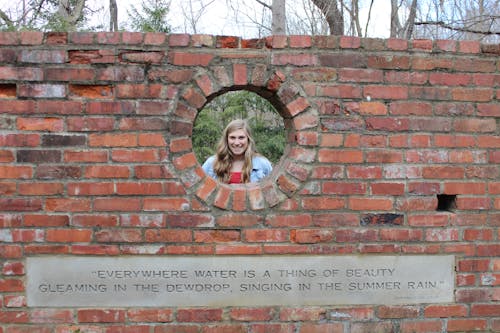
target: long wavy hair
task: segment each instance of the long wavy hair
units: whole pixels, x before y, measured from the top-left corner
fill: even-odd
[[[252,157],[256,154],[255,147],[255,143],[248,123],[244,120],[240,119],[236,119],[229,123],[224,130],[216,149],[216,158],[214,164],[214,171],[220,181],[228,183],[230,178],[230,171],[234,157],[228,145],[228,138],[229,134],[237,130],[244,130],[248,139],[248,145],[244,155],[244,163],[242,171],[242,182],[245,183],[250,182],[250,176],[252,169]]]

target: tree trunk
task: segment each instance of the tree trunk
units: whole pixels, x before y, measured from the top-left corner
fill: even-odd
[[[59,0],[59,5],[58,12],[62,19],[66,24],[69,31],[75,31],[78,20],[81,18],[85,4],[85,0],[77,0],[77,1],[73,8],[72,7],[69,0]]]
[[[286,13],[285,0],[272,0],[272,35],[286,35]]]
[[[399,20],[399,9],[398,0],[391,0],[391,11],[390,32],[390,36],[391,38],[395,38],[399,37],[399,33],[401,30],[401,24]]]
[[[110,0],[109,4],[110,16],[110,31],[118,31],[118,10],[116,0]]]
[[[411,39],[413,32],[415,24],[417,8],[417,0],[413,0],[410,9],[410,13],[407,21],[405,25],[405,36],[403,36],[407,39]]]
[[[344,35],[344,18],[341,9],[337,6],[337,1],[327,0],[312,0],[313,3],[320,9],[324,16],[329,26],[330,34],[333,35]]]

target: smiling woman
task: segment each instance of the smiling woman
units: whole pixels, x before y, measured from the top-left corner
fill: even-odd
[[[272,170],[272,166],[269,160],[255,151],[255,145],[250,128],[245,120],[237,119],[230,122],[226,127],[218,144],[216,154],[208,158],[202,166],[203,170],[210,176],[225,183],[234,184],[253,182],[259,181],[270,174]]]
[[[283,154],[286,143],[285,127],[283,118],[268,100],[253,92],[246,90],[228,91],[216,97],[203,107],[198,114],[193,127],[193,148],[198,161],[204,161],[210,156],[214,154],[216,146],[224,128],[232,119],[246,119],[252,133],[255,138],[255,147],[256,151],[265,156],[275,165]]]

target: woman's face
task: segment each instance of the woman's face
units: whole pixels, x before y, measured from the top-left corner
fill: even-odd
[[[228,145],[230,150],[234,156],[240,156],[244,154],[248,146],[248,137],[246,131],[243,130],[243,129],[239,129],[228,133]]]

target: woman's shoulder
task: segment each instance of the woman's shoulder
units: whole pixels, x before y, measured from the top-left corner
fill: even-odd
[[[213,156],[208,157],[205,161],[202,166],[204,168],[208,167],[212,167],[213,164],[215,160],[215,155],[211,155]]]
[[[271,163],[265,156],[261,155],[255,155],[252,160],[252,164],[257,167],[259,166],[267,168],[272,168],[272,164]]]

